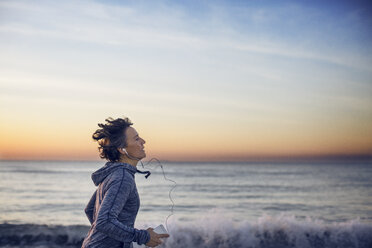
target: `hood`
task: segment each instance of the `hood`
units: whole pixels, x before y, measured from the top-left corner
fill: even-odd
[[[91,176],[92,180],[97,187],[105,178],[116,170],[120,168],[124,168],[128,170],[132,174],[136,173],[137,171],[136,167],[133,166],[129,164],[120,162],[107,162],[104,166],[93,173],[92,174]]]

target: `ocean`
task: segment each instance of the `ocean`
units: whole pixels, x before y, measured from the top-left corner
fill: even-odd
[[[167,227],[171,237],[160,247],[182,247],[186,248],[211,247],[250,247],[255,248],[306,247],[372,247],[372,162],[326,163],[221,163],[162,163],[166,179],[159,164],[155,162],[143,168],[139,163],[138,168],[142,170],[150,169],[152,173],[148,180],[141,174],[136,174],[137,186],[141,201],[141,207],[136,220],[136,228],[144,229],[162,224]],[[95,189],[90,177],[91,173],[104,165],[104,161],[87,162],[59,161],[0,161],[0,247],[81,247],[81,243],[89,228],[89,222],[83,210]]]

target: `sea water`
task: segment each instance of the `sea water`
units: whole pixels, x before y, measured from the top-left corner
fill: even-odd
[[[163,162],[163,166],[166,177],[178,183],[174,189],[174,183],[165,179],[160,166],[155,162],[143,168],[139,162],[138,168],[142,170],[150,169],[152,173],[148,180],[141,174],[136,174],[137,186],[141,201],[141,207],[136,220],[136,228],[144,229],[162,224],[168,227],[171,236],[162,247],[372,247],[372,166],[371,162],[347,163],[178,163]],[[104,165],[104,161],[92,162],[38,161],[0,161],[0,246],[15,247],[79,247],[89,228],[89,222],[84,213],[84,208],[96,188],[91,180],[91,173]],[[170,217],[172,206],[171,198],[174,202],[173,213]]]

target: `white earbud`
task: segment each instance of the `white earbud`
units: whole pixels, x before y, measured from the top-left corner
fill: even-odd
[[[129,158],[137,160],[141,160],[137,158],[129,155],[125,148],[122,148],[122,152],[123,150]]]

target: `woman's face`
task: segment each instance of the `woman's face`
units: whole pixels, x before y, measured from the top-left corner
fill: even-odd
[[[145,140],[140,137],[139,136],[136,130],[132,127],[128,127],[125,132],[126,136],[126,140],[127,146],[125,147],[127,152],[128,152],[129,156],[136,157],[134,158],[142,159],[146,157],[146,154],[144,148]]]

